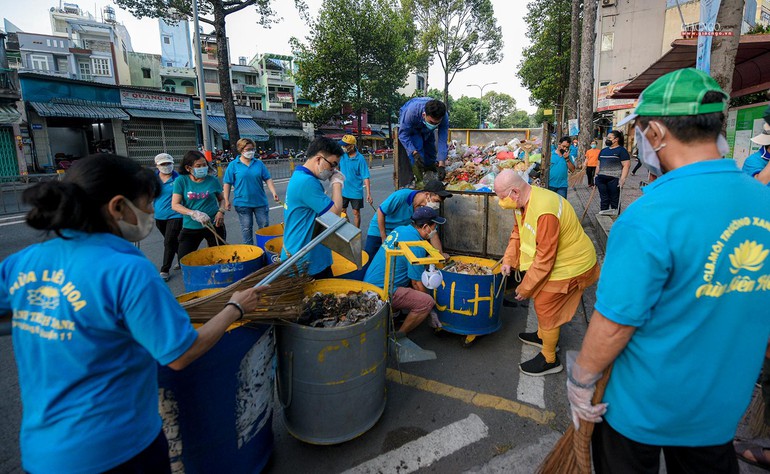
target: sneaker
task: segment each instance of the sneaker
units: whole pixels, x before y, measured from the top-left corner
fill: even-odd
[[[609,208],[610,209],[602,210],[597,214],[602,215],[607,215],[612,216],[617,215],[617,209]]]
[[[542,349],[542,339],[537,336],[537,332],[532,332],[530,333],[519,333],[518,338],[526,344],[534,346]],[[557,344],[556,350],[557,352],[561,349]]]
[[[160,276],[164,281],[168,281],[170,278],[170,276],[168,272],[160,272]]]
[[[543,354],[539,352],[534,358],[519,365],[521,372],[531,376],[543,376],[549,374],[553,374],[561,372],[563,368],[558,358],[552,363],[547,363]]]
[[[178,262],[173,268],[173,270],[180,270],[181,268],[180,264]]]

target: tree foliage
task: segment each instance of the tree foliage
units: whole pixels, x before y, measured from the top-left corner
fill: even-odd
[[[508,94],[491,91],[484,94],[484,102],[489,111],[484,118],[501,128],[511,128],[508,124],[512,121],[507,119],[516,111],[516,100]]]
[[[447,102],[449,95],[449,86],[454,79],[457,73],[477,64],[491,64],[499,62],[502,58],[502,49],[503,45],[501,28],[497,24],[491,0],[402,0],[404,7],[412,17],[420,33],[418,39],[419,47],[431,57],[437,58],[443,70],[443,100]]]
[[[531,104],[544,108],[551,108],[563,104],[566,96],[570,60],[571,0],[533,0],[528,3],[525,18],[527,29],[526,35],[532,44],[523,50],[523,57],[517,73],[523,84],[529,91]]]
[[[294,37],[291,41],[298,67],[295,80],[307,98],[320,105],[316,110],[302,114],[320,125],[341,111],[343,104],[349,104],[360,115],[364,109],[392,114],[394,106],[401,98],[394,92],[405,84],[408,71],[414,67],[415,57],[414,39],[416,32],[411,21],[393,0],[325,0],[317,18],[310,21],[305,44]]]

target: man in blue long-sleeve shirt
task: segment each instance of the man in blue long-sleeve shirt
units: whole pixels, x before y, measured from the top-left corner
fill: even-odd
[[[414,176],[416,188],[420,187],[424,180],[424,171],[431,171],[436,173],[441,181],[445,177],[444,166],[447,155],[447,145],[449,122],[449,117],[444,103],[429,97],[412,98],[400,109],[399,136],[399,187],[403,187],[409,184]],[[411,167],[411,173],[408,172]]]

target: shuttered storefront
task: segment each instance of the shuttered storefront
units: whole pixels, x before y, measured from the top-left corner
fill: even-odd
[[[4,177],[15,176],[19,174],[19,170],[15,146],[15,142],[12,128],[0,125],[0,177]]]
[[[154,157],[159,153],[165,152],[170,154],[174,157],[176,164],[180,163],[184,154],[191,150],[197,150],[198,141],[195,122],[190,121],[147,119],[133,118],[125,123],[127,130],[126,136],[128,155],[143,165],[154,167]]]

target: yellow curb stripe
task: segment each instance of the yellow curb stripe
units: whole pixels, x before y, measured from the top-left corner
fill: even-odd
[[[464,389],[389,368],[387,372],[387,379],[399,384],[461,401],[478,407],[498,410],[512,413],[518,416],[529,419],[541,425],[547,424],[556,417],[554,412],[543,410],[500,397]]]

